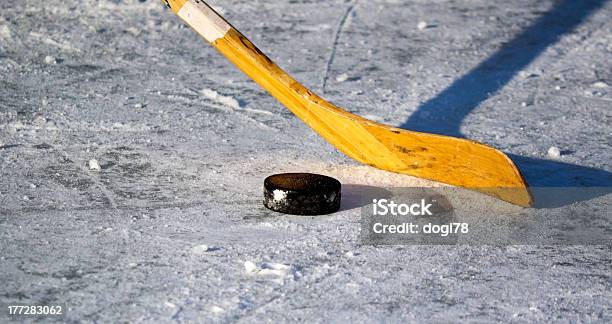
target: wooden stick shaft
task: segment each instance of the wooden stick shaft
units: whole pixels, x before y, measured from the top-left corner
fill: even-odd
[[[222,17],[203,1],[187,0],[168,0],[173,11],[187,23],[238,68],[265,89],[294,114],[315,130],[330,143],[338,148],[343,152],[361,162],[370,164],[371,157],[376,155],[375,151],[379,152],[385,148],[380,145],[371,145],[371,150],[365,151],[361,148],[356,148],[352,143],[357,137],[371,136],[367,131],[360,129],[356,132],[340,131],[347,128],[345,118],[366,123],[373,123],[368,120],[340,109],[315,94],[295,80],[277,65],[261,51],[247,38],[234,28]],[[404,163],[386,156],[386,164],[394,163],[396,167]],[[335,123],[328,115],[331,113],[338,118]],[[320,116],[324,115],[324,121]]]
[[[531,205],[531,198],[525,182],[515,165],[505,154],[488,146],[469,140],[433,134],[422,133],[400,129],[373,122],[339,108],[316,95],[292,78],[202,0],[164,0],[172,10],[241,70],[266,90],[331,144],[347,155],[358,161],[384,170],[411,175],[480,191],[519,205],[527,206]]]

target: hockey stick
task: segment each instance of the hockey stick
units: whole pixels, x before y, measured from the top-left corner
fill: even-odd
[[[358,161],[381,169],[428,179],[452,185],[479,191],[517,205],[528,206],[532,205],[532,199],[525,181],[514,163],[503,153],[491,147],[469,140],[439,135],[409,131],[380,124],[350,113],[324,100],[296,81],[279,67],[202,0],[161,0],[167,5],[182,19],[228,59],[325,139],[345,154]]]

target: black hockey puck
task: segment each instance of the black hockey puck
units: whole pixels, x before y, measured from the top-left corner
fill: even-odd
[[[307,173],[286,173],[284,174],[278,174],[267,177],[264,182],[264,206],[274,211],[288,214],[301,215],[320,215],[332,213],[338,211],[340,207],[341,195],[341,184],[337,179],[322,175]]]

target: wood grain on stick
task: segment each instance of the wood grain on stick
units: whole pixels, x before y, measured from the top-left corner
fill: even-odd
[[[466,139],[411,131],[392,127],[365,119],[341,109],[318,96],[292,78],[264,54],[251,42],[206,4],[199,0],[164,0],[173,10],[229,60],[272,95],[286,107],[335,147],[357,161],[385,170],[428,179],[479,191],[517,205],[528,206],[532,205],[532,199],[525,181],[514,163],[503,153],[491,147]],[[193,11],[200,10],[200,14]]]

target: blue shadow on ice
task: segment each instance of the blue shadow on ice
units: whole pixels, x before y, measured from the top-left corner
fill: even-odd
[[[459,79],[454,82],[434,98],[421,105],[400,127],[411,130],[461,137],[460,127],[464,118],[482,102],[505,86],[512,78],[542,53],[545,49],[559,40],[561,36],[570,32],[589,17],[589,15],[601,8],[606,0],[588,0],[584,1],[564,0],[555,4],[552,9],[544,14],[495,53]],[[518,165],[530,186],[535,187],[612,187],[612,174],[608,171],[554,161],[520,156],[510,154],[510,158]],[[436,116],[445,116],[437,119]]]

